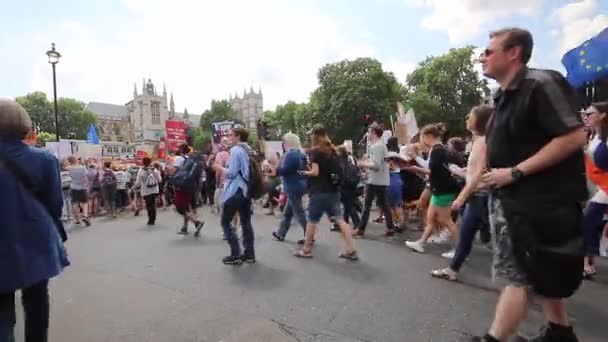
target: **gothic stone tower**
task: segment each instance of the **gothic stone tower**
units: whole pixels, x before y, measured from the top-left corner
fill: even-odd
[[[136,89],[134,92],[134,97],[132,101],[127,104],[130,120],[133,126],[134,138],[134,142],[139,143],[149,142],[151,143],[158,142],[163,135],[164,137],[165,123],[169,116],[169,112],[167,104],[167,93],[164,86],[162,96],[158,94],[154,85],[150,79],[147,81],[142,83],[142,94],[137,94]]]
[[[230,103],[232,107],[236,112],[237,118],[245,124],[249,130],[256,130],[256,121],[262,117],[263,109],[263,96],[261,89],[256,93],[251,86],[249,93],[245,90],[241,99],[238,95],[230,96]]]

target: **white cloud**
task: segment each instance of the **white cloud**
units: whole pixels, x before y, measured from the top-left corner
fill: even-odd
[[[455,45],[464,43],[490,30],[492,25],[497,20],[507,18],[514,15],[532,15],[537,14],[541,7],[542,0],[512,0],[508,1],[500,0],[405,0],[409,4],[422,7],[427,7],[432,9],[432,13],[428,16],[422,19],[422,25],[428,29],[446,32],[448,34],[450,42]]]
[[[197,113],[207,108],[212,98],[226,98],[233,92],[260,86],[265,96],[265,107],[269,108],[288,100],[305,101],[317,85],[316,73],[323,64],[343,59],[365,56],[377,57],[377,51],[369,40],[373,38],[362,31],[363,37],[349,37],[327,16],[303,5],[273,0],[248,1],[244,0],[211,1],[175,0],[168,3],[160,0],[122,0],[130,15],[124,20],[115,20],[106,28],[102,29],[75,22],[67,22],[56,31],[39,33],[32,41],[44,51],[55,36],[58,50],[64,55],[57,67],[59,95],[76,97],[85,101],[99,101],[122,103],[130,100],[133,90],[133,82],[138,81],[138,91],[141,91],[142,77],[151,77],[160,91],[165,80],[169,91],[173,91],[178,111],[188,107],[190,113]],[[50,90],[50,68],[43,55],[35,64],[32,89]],[[395,61],[388,68],[401,78],[410,68],[407,62]]]
[[[416,68],[416,63],[398,60],[396,59],[390,59],[383,63],[383,68],[385,71],[392,72],[399,82],[405,83],[407,76]]]
[[[608,15],[598,13],[598,0],[582,0],[569,3],[557,9],[552,15],[558,19],[560,25],[559,32],[560,41],[559,50],[560,55],[577,46],[597,34],[603,29],[608,27]]]

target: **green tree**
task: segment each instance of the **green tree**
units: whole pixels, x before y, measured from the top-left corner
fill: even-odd
[[[85,104],[77,100],[70,98],[60,98],[58,101],[59,125],[59,131],[60,137],[68,137],[72,133],[74,134],[76,139],[86,139],[90,125],[96,123],[96,118],[93,113],[85,109]]]
[[[263,120],[269,127],[276,136],[272,138],[278,138],[287,133],[290,132],[298,134],[304,134],[306,130],[306,127],[310,126],[310,106],[306,103],[297,103],[293,101],[289,101],[283,105],[278,105],[274,111],[265,111],[263,114]]]
[[[58,101],[58,110],[59,132],[60,137],[67,138],[70,133],[74,133],[76,139],[85,139],[90,125],[96,121],[94,114],[85,109],[85,104],[73,98],[60,98]],[[44,92],[33,92],[21,97],[17,97],[16,101],[22,105],[31,117],[33,126],[44,132],[56,132],[54,110],[52,102],[51,103]]]
[[[44,146],[46,143],[47,142],[51,141],[56,141],[56,137],[55,134],[43,131],[43,132],[38,133],[37,138],[37,143],[40,145]]]
[[[446,122],[452,135],[460,135],[464,133],[465,127],[464,123],[466,115],[472,107],[481,103],[484,96],[488,96],[490,92],[486,80],[481,78],[478,72],[474,70],[473,52],[474,54],[474,46],[467,46],[462,48],[450,49],[446,54],[428,57],[418,64],[417,68],[408,76],[405,94],[407,107],[413,108],[421,125],[437,122]]]
[[[55,132],[54,116],[51,104],[48,100],[46,94],[42,92],[34,92],[23,96],[17,97],[16,101],[23,106],[31,118],[33,126],[40,129],[42,131],[51,132]]]
[[[319,87],[315,90],[310,99],[309,120],[308,124],[319,122],[325,125],[333,138],[338,142],[348,139],[356,139],[363,135],[363,115],[368,114],[375,116],[376,120],[388,126],[390,122],[389,116],[396,112],[396,104],[402,97],[402,88],[392,73],[384,71],[381,63],[374,59],[368,58],[359,58],[353,61],[345,60],[337,63],[325,65],[318,72]]]
[[[209,109],[202,113],[200,123],[200,127],[211,132],[212,127],[211,123],[234,119],[236,113],[230,104],[227,100],[212,100],[210,109]]]
[[[211,142],[212,136],[211,131],[205,130],[200,127],[195,127],[197,128],[192,128],[190,134],[191,134],[194,148],[198,151],[207,151],[207,148]]]

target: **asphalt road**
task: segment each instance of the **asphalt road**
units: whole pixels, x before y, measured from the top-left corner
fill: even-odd
[[[430,278],[429,271],[446,265],[447,261],[439,256],[448,246],[435,246],[423,255],[411,252],[402,245],[403,237],[387,239],[381,237],[382,226],[370,223],[368,239],[356,241],[361,261],[349,262],[337,258],[341,242],[338,234],[329,232],[325,225],[318,236],[313,260],[302,260],[292,256],[296,240],[301,237],[301,229],[294,225],[285,242],[275,242],[270,234],[279,219],[258,214],[254,218],[258,263],[236,267],[223,265],[220,260],[228,253],[228,246],[221,238],[218,217],[204,209],[205,227],[199,239],[176,235],[181,218],[171,210],[160,212],[156,227],[146,227],[144,217],[128,216],[113,220],[96,219],[92,227],[71,229],[68,245],[72,266],[51,283],[52,298],[50,341],[123,342],[148,341],[171,342],[234,341],[260,342],[433,341],[467,341],[471,334],[483,333],[492,319],[497,295],[490,278],[490,252],[476,246],[461,274],[461,281],[456,284]],[[580,341],[606,341],[608,332],[608,297],[608,264],[603,260],[601,266],[602,278],[585,284],[571,302],[571,312]],[[543,321],[537,307],[532,307],[528,319],[522,327],[523,332],[535,332]],[[18,340],[22,340],[22,316],[18,316]]]

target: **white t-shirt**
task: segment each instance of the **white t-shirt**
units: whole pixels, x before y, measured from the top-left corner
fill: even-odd
[[[180,168],[184,165],[186,158],[182,156],[177,156],[174,161],[173,166],[176,167]]]

